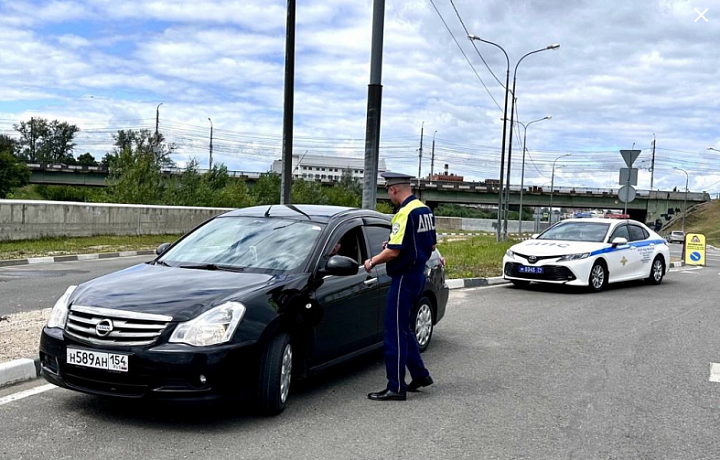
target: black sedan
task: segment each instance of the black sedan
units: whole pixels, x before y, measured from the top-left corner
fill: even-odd
[[[76,286],[71,286],[54,306],[40,343],[41,373],[49,382],[70,389],[93,394],[131,398],[207,400],[234,395],[258,404],[263,413],[276,414],[283,410],[289,397],[291,379],[304,378],[339,363],[381,347],[385,300],[391,282],[382,265],[369,274],[359,268],[364,260],[380,252],[391,231],[390,219],[383,214],[364,210],[324,206],[264,206],[232,211],[207,221],[176,242],[159,246],[157,259]],[[435,324],[444,316],[449,292],[444,277],[444,261],[436,251],[428,263],[426,290],[411,318],[421,350],[428,348]]]

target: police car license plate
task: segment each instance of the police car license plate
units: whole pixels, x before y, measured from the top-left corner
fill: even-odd
[[[518,270],[520,272],[518,273],[537,274],[543,274],[543,267],[524,266],[520,266]]]
[[[77,366],[123,372],[128,372],[128,355],[92,351],[69,348],[67,350],[66,363]]]

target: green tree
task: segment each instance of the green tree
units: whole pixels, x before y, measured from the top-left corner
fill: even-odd
[[[389,204],[385,202],[378,202],[376,205],[376,211],[380,212],[384,214],[393,214],[393,207]]]
[[[17,141],[16,141],[8,135],[0,134],[0,152],[8,152],[15,156],[17,148]]]
[[[223,163],[213,165],[213,166],[204,177],[210,188],[214,191],[222,189],[228,185],[230,179],[227,167]]]
[[[177,178],[170,179],[166,185],[164,204],[169,204],[183,206],[207,206],[211,205],[212,195],[212,190],[206,177],[200,174],[199,169],[199,163],[197,159],[192,159],[186,166],[182,174]]]
[[[130,130],[126,131],[120,130],[115,136],[116,147],[112,153],[113,159],[110,163],[110,169],[108,179],[110,194],[114,201],[124,203],[151,204],[157,204],[162,201],[164,190],[162,167],[167,164],[174,164],[168,155],[175,149],[174,145],[156,144],[153,136],[148,129],[137,132]]]
[[[74,138],[80,130],[77,126],[56,120],[50,122],[43,118],[32,118],[29,122],[22,121],[19,125],[15,124],[14,128],[20,135],[18,156],[23,160],[29,162],[58,163],[74,163],[73,151],[75,147]]]
[[[97,166],[98,164],[93,155],[88,152],[87,152],[77,157],[77,164],[81,165],[90,166]]]
[[[213,195],[214,199],[212,205],[216,207],[235,208],[242,208],[256,205],[255,198],[246,184],[243,180],[231,178],[226,186]]]
[[[295,204],[306,204],[323,205],[328,204],[328,199],[323,190],[321,183],[313,181],[297,180],[292,186],[291,195],[292,193],[292,202]]]
[[[281,179],[279,175],[273,172],[269,172],[261,175],[252,190],[257,205],[272,205],[280,203]]]
[[[28,167],[13,156],[10,150],[6,148],[6,150],[0,152],[0,198],[6,198],[14,189],[26,185],[29,181],[31,173]]]

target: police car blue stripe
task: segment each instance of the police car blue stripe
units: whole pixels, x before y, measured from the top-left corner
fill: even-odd
[[[646,241],[632,242],[622,246],[616,247],[611,247],[598,250],[594,251],[590,253],[591,256],[614,252],[628,250],[633,247],[637,248],[650,246],[651,245],[664,244],[666,240],[648,240]]]

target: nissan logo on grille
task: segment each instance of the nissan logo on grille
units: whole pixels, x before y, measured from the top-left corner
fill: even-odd
[[[528,259],[529,262],[532,263],[536,263],[537,261],[537,257],[535,256],[529,256]]]
[[[96,334],[100,337],[104,337],[110,334],[114,329],[112,321],[109,319],[103,319],[97,324],[95,328]]]

